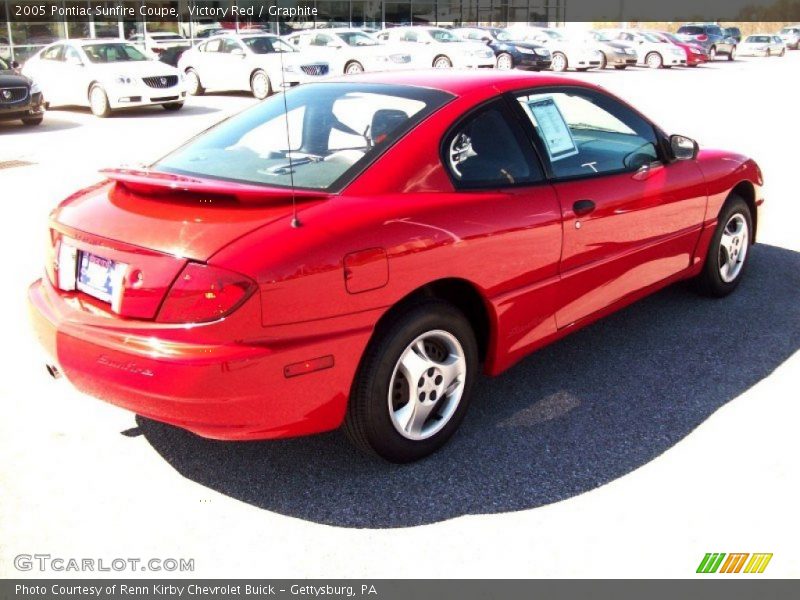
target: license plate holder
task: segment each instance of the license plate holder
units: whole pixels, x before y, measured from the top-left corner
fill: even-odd
[[[77,266],[76,288],[95,298],[113,305],[116,304],[115,299],[120,297],[122,289],[122,282],[127,266],[123,263],[116,261],[85,251],[78,251]]]

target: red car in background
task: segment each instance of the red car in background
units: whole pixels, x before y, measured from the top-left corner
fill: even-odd
[[[686,54],[686,64],[690,67],[695,67],[709,61],[709,57],[707,52],[701,45],[685,42],[669,32],[650,32],[663,40],[673,44],[682,48]]]
[[[413,461],[435,451],[453,434],[464,417],[478,372],[494,376],[535,350],[673,282],[692,278],[708,296],[729,295],[741,281],[757,231],[762,179],[758,166],[745,156],[717,150],[702,150],[688,137],[667,134],[624,101],[587,82],[515,72],[423,72],[363,75],[293,88],[217,125],[144,170],[107,170],[108,179],[63,201],[51,215],[46,275],[29,288],[32,323],[49,356],[51,373],[62,373],[80,390],[141,414],[215,439],[236,440],[287,437],[344,428],[357,446],[395,462]]]

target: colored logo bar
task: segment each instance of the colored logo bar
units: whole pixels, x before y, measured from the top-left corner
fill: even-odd
[[[725,573],[727,574],[745,572],[743,573],[763,573],[771,559],[773,555],[772,553],[756,553],[752,554],[746,553],[706,553],[697,568],[696,573]]]

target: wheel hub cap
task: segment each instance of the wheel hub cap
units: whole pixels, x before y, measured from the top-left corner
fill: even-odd
[[[743,215],[735,214],[728,221],[723,231],[720,241],[718,266],[721,279],[727,283],[734,281],[738,276],[743,266],[748,249],[749,235],[747,223]]]
[[[441,430],[451,419],[457,408],[462,396],[466,379],[466,361],[462,346],[453,335],[445,331],[435,330],[421,335],[409,344],[400,356],[393,372],[389,390],[388,405],[393,426],[405,438],[418,441],[429,438]]]

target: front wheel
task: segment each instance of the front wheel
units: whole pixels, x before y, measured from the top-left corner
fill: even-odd
[[[351,61],[345,66],[344,70],[344,74],[350,75],[355,74],[364,73],[364,68],[362,64],[357,61]]]
[[[168,111],[175,111],[179,110],[184,107],[184,102],[172,102],[170,103],[166,103],[162,105],[163,108]]]
[[[734,61],[736,56],[736,50],[737,52],[736,46],[733,46],[727,56],[728,61]]]
[[[451,68],[452,64],[451,60],[445,56],[437,56],[432,63],[432,67],[441,69],[446,68]]]
[[[512,69],[514,65],[512,56],[505,52],[498,54],[496,61],[496,68],[500,70],[508,70]]]
[[[613,67],[617,70],[625,70],[627,67],[627,65],[616,65]]]
[[[708,56],[709,61],[713,61],[716,60],[717,52],[716,47],[712,46],[709,51]]]
[[[270,80],[267,74],[263,70],[258,70],[251,76],[251,90],[254,97],[259,100],[262,100],[268,97],[272,92],[272,88]]]
[[[402,463],[418,460],[436,451],[453,435],[465,416],[478,367],[478,350],[474,333],[464,313],[445,301],[432,300],[411,306],[378,328],[364,355],[353,385],[344,426],[346,434],[355,445],[361,449],[378,455],[391,462]]]
[[[205,91],[198,74],[195,70],[190,68],[185,72],[186,78],[187,90],[190,95],[195,96],[203,95]]]
[[[647,66],[652,69],[660,69],[663,65],[663,59],[661,55],[657,52],[652,52],[646,56],[645,61]]]
[[[731,196],[720,212],[717,227],[709,248],[703,270],[697,278],[696,283],[700,292],[708,296],[723,297],[731,293],[738,285],[745,270],[752,238],[752,216],[748,205],[741,197]]]
[[[26,117],[21,119],[22,123],[26,126],[36,126],[40,125],[43,121],[43,116],[37,116],[35,117]]]
[[[106,92],[98,84],[90,89],[89,99],[91,112],[96,116],[102,118],[108,117],[111,113],[109,101]]]

